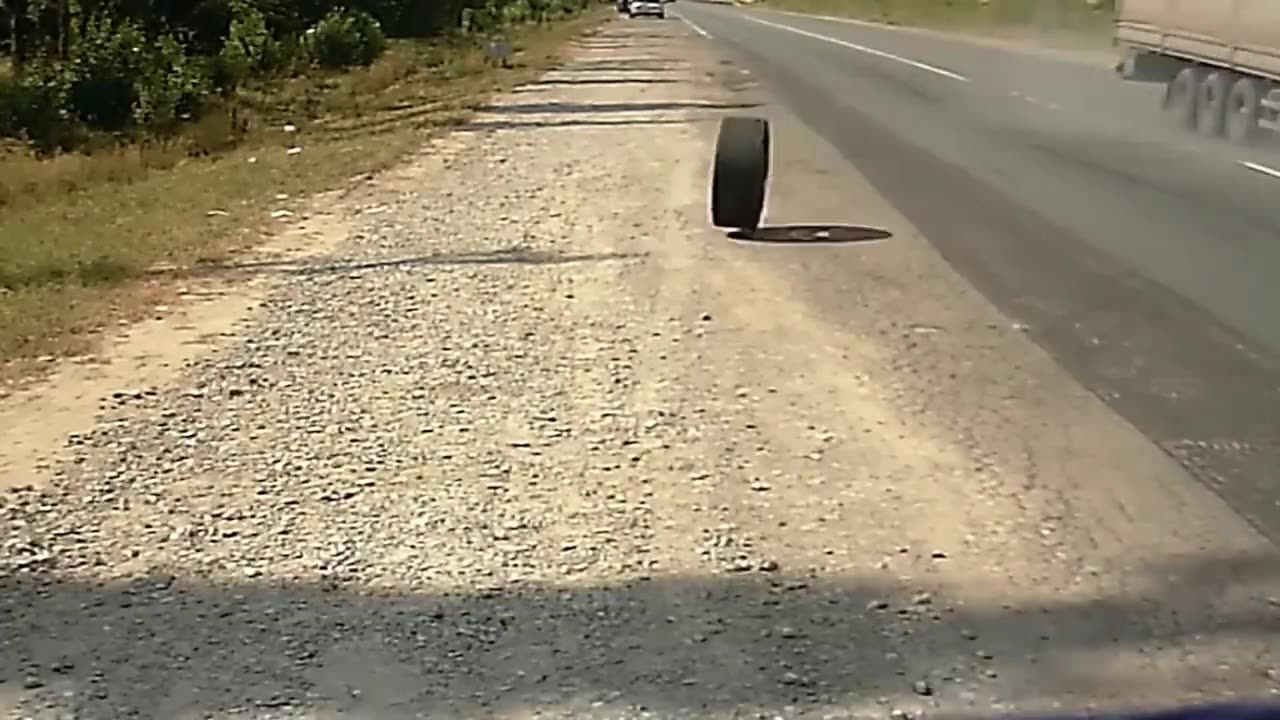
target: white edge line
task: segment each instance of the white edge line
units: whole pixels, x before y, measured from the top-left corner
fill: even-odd
[[[1240,165],[1250,170],[1275,178],[1280,179],[1280,170],[1256,163],[1248,161],[1239,161]]]
[[[821,20],[858,26],[890,32],[914,34],[922,36],[1017,54],[1049,57],[1065,62],[1095,66],[1093,62],[1073,56],[1069,53],[1050,48],[1021,47],[1014,45],[985,42],[982,38],[966,35],[961,32],[919,26],[897,25],[848,17],[820,15],[769,8],[768,12],[802,18]]]
[[[791,11],[770,9],[770,11],[780,14],[801,18],[809,18],[854,25],[872,28],[905,31],[919,30],[916,28],[904,28],[886,23],[861,20],[855,18],[825,15],[820,15]]]
[[[777,23],[746,15],[739,16],[749,21],[838,45],[860,52],[905,64],[909,66],[955,80],[963,82],[970,82],[967,77],[945,69],[907,58],[842,40]]]
[[[682,21],[696,32],[696,33],[705,38],[711,38],[712,36],[705,30],[681,14],[677,13],[673,13]]]

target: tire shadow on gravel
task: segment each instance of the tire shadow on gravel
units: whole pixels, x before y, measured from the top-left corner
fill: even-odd
[[[885,229],[865,226],[835,225],[776,225],[761,227],[754,231],[733,230],[726,233],[729,238],[742,244],[789,245],[833,245],[877,242],[891,238],[893,233]]]
[[[1280,576],[1280,564],[1267,557],[1207,557],[1153,564],[1148,575],[1125,578],[1140,596],[979,606],[952,602],[945,587],[872,578],[850,583],[782,572],[663,578],[582,586],[512,585],[466,591],[393,594],[364,591],[336,576],[326,584],[249,580],[220,584],[196,577],[154,574],[118,581],[88,582],[36,563],[0,573],[0,682],[7,692],[44,693],[83,720],[115,720],[126,717],[196,717],[239,710],[340,712],[373,718],[472,718],[535,707],[575,710],[581,717],[630,716],[643,707],[649,717],[771,717],[816,703],[945,702],[962,707],[957,694],[968,690],[1016,702],[1042,703],[1047,688],[1117,682],[1110,656],[1242,637],[1275,645],[1280,628],[1272,605],[1221,605],[1223,588],[1244,587]],[[1142,676],[1122,679],[1141,698]]]

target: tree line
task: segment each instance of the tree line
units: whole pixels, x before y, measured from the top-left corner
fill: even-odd
[[[67,147],[86,131],[168,130],[198,115],[213,100],[233,94],[238,86],[252,79],[297,73],[311,66],[331,69],[372,64],[388,47],[388,38],[425,38],[451,33],[489,34],[507,25],[551,20],[582,11],[590,0],[223,0],[0,0],[0,55],[7,56],[11,71],[0,74],[0,135],[25,138],[44,151]]]

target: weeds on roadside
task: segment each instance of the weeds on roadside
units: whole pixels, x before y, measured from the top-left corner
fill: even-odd
[[[472,38],[446,37],[431,41],[390,40],[386,52],[369,66],[347,71],[320,71],[269,81],[247,81],[232,100],[216,98],[201,116],[174,133],[150,135],[137,142],[87,142],[80,150],[42,159],[19,143],[0,144],[0,361],[80,348],[83,335],[140,311],[157,296],[148,270],[160,263],[180,267],[218,259],[258,241],[280,194],[295,197],[341,185],[349,178],[385,167],[423,143],[424,135],[451,126],[495,92],[533,77],[557,57],[563,42],[607,14],[598,9],[562,23],[524,25],[511,33],[523,61],[511,72],[498,72],[484,64],[482,46]],[[286,152],[295,143],[301,152]]]

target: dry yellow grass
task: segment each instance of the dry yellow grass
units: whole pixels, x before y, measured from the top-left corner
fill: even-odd
[[[321,78],[303,78],[244,94],[251,127],[238,146],[228,147],[234,121],[228,113],[214,113],[179,138],[40,161],[13,147],[0,147],[0,359],[10,370],[33,358],[79,350],[93,333],[142,310],[165,291],[159,282],[145,279],[147,269],[161,263],[183,266],[222,259],[244,247],[283,192],[296,197],[336,187],[353,176],[384,168],[423,143],[425,134],[446,129],[496,92],[533,78],[558,58],[566,40],[603,20],[609,9],[597,5],[581,17],[556,24],[529,27],[514,35],[520,54],[515,69],[501,71],[488,68],[479,49],[399,42],[372,68]],[[297,125],[301,154],[288,155],[285,123]],[[206,157],[191,157],[192,148],[213,153]]]

